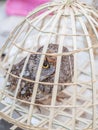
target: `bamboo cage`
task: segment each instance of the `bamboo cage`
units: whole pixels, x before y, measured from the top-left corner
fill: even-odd
[[[15,28],[10,34],[6,42],[2,48],[0,52],[0,57],[4,52],[6,55],[0,62],[0,118],[6,120],[14,125],[9,129],[14,130],[18,127],[24,130],[98,130],[98,66],[98,58],[97,54],[98,42],[98,15],[96,10],[92,7],[85,4],[76,0],[62,0],[60,1],[47,3],[37,8],[32,12],[18,25]],[[74,65],[73,72],[72,81],[61,83],[60,84],[59,79],[61,60],[62,56],[69,56],[73,55],[74,60]],[[50,82],[40,81],[40,75],[42,70],[42,66],[44,62],[45,56],[55,56],[57,59],[53,83]],[[24,78],[23,74],[31,54],[36,55],[40,55],[39,63],[37,71],[35,80]],[[50,104],[46,104],[36,103],[36,97],[39,84],[41,84],[48,88],[48,84],[53,86],[50,100]],[[21,80],[34,84],[31,99],[30,101],[23,100],[16,97],[21,86]],[[14,65],[20,62],[24,57],[27,57],[22,67],[22,70],[19,75],[12,73],[13,64]],[[17,79],[16,90],[13,93],[7,86],[9,77],[13,77]],[[67,86],[62,90],[65,96],[64,96],[59,104],[56,99],[57,97],[58,85]],[[55,53],[47,53],[47,49],[50,43],[57,44],[58,46],[58,51]],[[69,52],[63,52],[62,50],[63,46],[68,48]],[[37,49],[43,45],[43,51],[38,53]]]

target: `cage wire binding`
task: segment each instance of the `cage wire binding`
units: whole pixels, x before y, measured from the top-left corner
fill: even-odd
[[[43,5],[37,8],[32,12],[18,25],[15,28],[10,34],[6,42],[0,51],[0,55],[7,53],[3,60],[1,58],[0,67],[0,102],[0,114],[2,120],[3,118],[14,125],[9,129],[14,130],[19,127],[25,130],[90,130],[98,130],[98,72],[97,66],[98,64],[98,58],[97,53],[98,43],[98,21],[97,23],[98,16],[97,11],[92,7],[78,1],[72,0],[63,1],[57,2],[50,2]],[[44,60],[45,55],[56,56],[57,58],[56,69],[55,73],[54,80],[50,105],[36,104],[35,99],[39,82],[40,74]],[[59,77],[61,60],[61,56],[66,55],[71,55],[72,53],[74,56],[74,73],[72,82],[64,83],[59,83],[58,79]],[[37,54],[41,55],[40,63],[39,64],[37,74],[35,81],[29,79],[23,78],[23,73],[28,62],[28,60],[31,54]],[[28,82],[34,82],[34,88],[31,101],[25,101],[17,98],[18,88],[19,90],[21,80],[25,80]],[[11,73],[11,70],[14,64],[18,63],[25,57],[27,57],[23,67],[22,71],[19,76]],[[68,86],[63,90],[66,96],[62,101],[62,103],[58,104],[56,103],[57,89],[59,84],[66,85]],[[10,75],[14,77],[19,79],[17,83],[16,89],[14,93],[12,92],[6,87],[8,83],[8,79]],[[46,53],[49,43],[57,44],[59,49],[57,53],[50,54]],[[69,49],[69,52],[63,53],[62,49],[63,45]],[[42,53],[36,51],[42,44],[44,47]],[[36,105],[40,107],[41,113],[36,107]],[[47,82],[45,87],[51,83]],[[22,104],[25,103],[25,105]]]

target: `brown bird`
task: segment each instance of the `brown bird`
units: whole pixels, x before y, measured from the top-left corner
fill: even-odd
[[[56,68],[56,64],[57,58],[56,56],[48,56],[50,55],[46,56],[45,57],[43,65],[42,70],[40,77],[40,82],[44,82],[53,83],[54,81],[54,77]],[[59,83],[65,83],[70,82],[72,81],[73,69],[74,65],[73,61],[73,56],[72,54],[70,55],[66,55],[62,56],[60,70],[59,79]],[[40,61],[41,55],[37,54],[31,54],[30,56],[24,72],[23,77],[31,80],[35,80],[37,71],[38,71],[38,66]],[[34,86],[34,83],[28,82],[30,81],[21,80],[20,87],[17,94],[17,98],[28,101],[32,100],[31,99],[31,98]],[[39,84],[36,97],[36,102],[41,101],[41,99],[43,99],[49,94],[50,96],[53,88],[53,85],[47,85]],[[11,73],[15,75],[20,76],[20,74],[24,65],[26,58],[26,56],[22,61],[14,65],[13,66],[11,72]],[[8,81],[7,86],[9,90],[16,90],[16,87],[19,79],[11,76],[10,74]],[[58,45],[56,44],[49,44],[48,46],[47,53],[57,53],[58,51]],[[62,91],[67,86],[60,86],[62,85],[58,86],[58,93]],[[68,50],[67,48],[63,46],[63,52],[68,52]],[[43,46],[36,51],[38,52],[42,52],[43,48]]]

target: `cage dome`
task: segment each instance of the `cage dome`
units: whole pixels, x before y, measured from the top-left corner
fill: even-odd
[[[18,25],[15,28],[10,34],[6,42],[2,48],[0,52],[0,56],[5,56],[0,59],[0,113],[1,118],[2,118],[13,124],[10,130],[14,130],[18,127],[27,130],[88,130],[86,129],[97,130],[98,128],[98,68],[97,70],[98,62],[97,50],[98,46],[98,15],[96,10],[89,6],[76,0],[61,0],[63,1],[52,2],[44,4],[37,8],[32,12]]]

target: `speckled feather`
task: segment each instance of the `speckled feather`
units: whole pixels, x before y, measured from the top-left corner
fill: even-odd
[[[74,65],[73,60],[73,55],[65,55],[67,56],[62,56],[60,70],[59,79],[59,83],[65,83],[70,81],[70,82],[72,81],[73,69]],[[48,68],[42,68],[42,71],[40,77],[40,82],[49,82],[53,83],[54,81],[54,77],[55,73],[56,63],[57,57],[55,56],[45,56],[45,59],[47,59],[49,66]],[[37,71],[38,71],[38,67],[41,55],[37,54],[31,54],[27,64],[24,72],[23,77],[31,80],[35,80]],[[19,90],[17,94],[17,98],[28,101],[32,100],[31,99],[32,93],[33,91],[34,83],[29,82],[22,80],[20,84],[20,86]],[[51,85],[45,85],[39,84],[36,97],[36,101],[37,101],[43,98],[48,94],[51,94],[53,86]],[[22,61],[14,65],[13,66],[11,72],[11,73],[15,75],[20,76],[20,74],[24,65],[26,58],[26,56]],[[11,76],[9,76],[7,88],[8,86],[9,90],[13,91],[15,90],[19,79],[15,78]],[[47,51],[47,53],[57,53],[58,49],[58,45],[56,44],[49,44]],[[62,91],[66,86],[58,86],[58,93]],[[63,47],[63,52],[68,52],[68,49],[65,47]],[[42,52],[43,48],[43,46],[36,51],[38,52]]]

